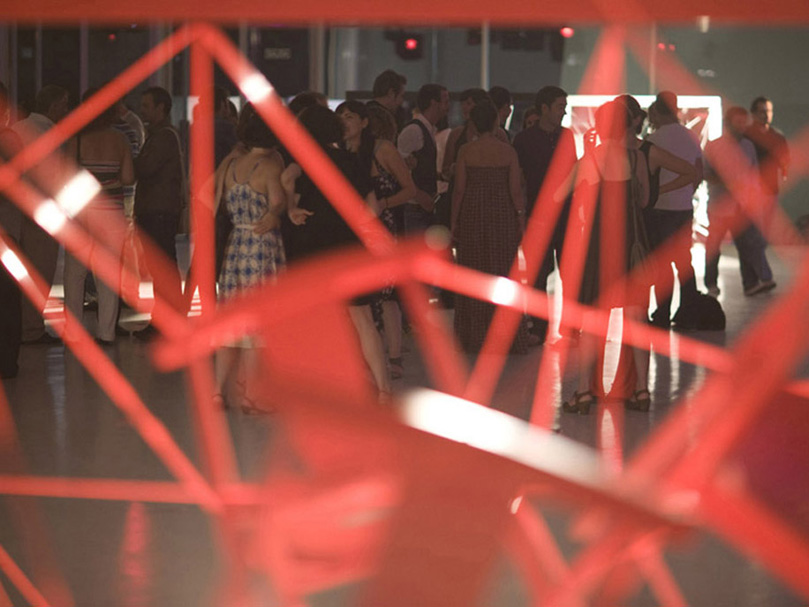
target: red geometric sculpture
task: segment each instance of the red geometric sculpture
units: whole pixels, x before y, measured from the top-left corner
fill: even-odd
[[[213,60],[228,74],[364,242],[364,249],[337,253],[291,270],[276,282],[215,310],[213,276],[212,106],[205,102],[192,128],[193,224],[202,315],[198,320],[179,317],[165,302],[155,301],[164,337],[152,350],[158,369],[187,369],[203,469],[199,471],[74,317],[52,318],[53,326],[174,477],[173,482],[35,477],[3,469],[0,494],[195,504],[217,525],[227,572],[220,584],[222,605],[253,605],[269,599],[248,583],[254,575],[270,581],[273,595],[283,605],[303,605],[307,594],[365,578],[361,605],[470,605],[478,601],[495,556],[505,551],[523,577],[535,605],[583,605],[597,588],[605,604],[622,604],[644,577],[662,605],[685,605],[685,600],[660,555],[667,544],[695,527],[709,528],[752,556],[809,601],[809,525],[793,511],[752,493],[738,479],[746,441],[764,440],[751,430],[773,406],[787,412],[793,437],[809,437],[805,384],[790,384],[791,373],[809,346],[809,264],[803,262],[793,286],[729,352],[681,336],[678,356],[716,371],[687,405],[678,407],[629,462],[604,443],[599,454],[550,433],[555,409],[547,360],[540,368],[530,425],[487,408],[520,313],[546,314],[546,295],[522,285],[532,283],[551,233],[542,225],[557,212],[544,191],[523,243],[528,269],[515,267],[509,280],[452,265],[443,242],[394,242],[342,176],[287,111],[270,85],[217,29],[202,23],[180,28],[0,170],[0,188],[82,260],[90,234],[20,180],[21,175],[180,50],[191,48],[192,95],[211,89]],[[247,334],[263,336],[274,347],[265,351],[265,390],[288,436],[259,484],[241,480],[225,419],[213,404],[212,353],[228,340]],[[344,309],[346,300],[394,281],[398,285],[438,392],[421,392],[405,398],[394,410],[380,409],[364,379],[364,369]],[[483,350],[490,357],[469,373],[446,330],[431,316],[423,284],[435,285],[501,305]],[[405,7],[372,2],[335,13],[335,3],[275,6],[251,2],[259,15],[289,22],[317,18],[413,21],[427,15],[441,23],[460,23],[454,4],[417,1]],[[97,19],[171,18],[192,7],[188,2],[109,5],[101,12],[93,3],[36,1],[16,4],[6,18]],[[583,87],[620,87],[623,45],[642,53],[644,46],[621,26],[606,29]],[[556,502],[581,511],[578,525],[587,546],[567,564],[532,500]],[[48,590],[38,589],[0,546],[0,569],[29,604],[72,605],[58,572],[50,571]],[[539,14],[534,2],[512,2],[496,17],[489,3],[474,2],[464,9],[464,20],[534,15],[535,21],[563,20],[574,8],[570,4]],[[46,286],[1,232],[0,255],[33,302],[47,297]],[[677,19],[696,14],[692,4],[651,2],[642,13],[625,4],[612,19]],[[632,328],[633,345],[669,352],[669,335],[641,324]],[[728,17],[753,15],[753,2],[700,4],[698,12]],[[0,389],[3,454],[14,448],[13,419]],[[188,13],[215,19],[234,18],[222,3],[204,2]],[[785,2],[772,8],[772,19],[806,18],[805,11]],[[126,271],[115,258],[96,260],[102,279]],[[580,1],[581,17],[605,18],[602,3]],[[605,336],[608,310],[596,309],[590,330]],[[587,309],[569,301],[569,323],[579,323]],[[571,257],[583,259],[582,240],[568,239]],[[800,155],[809,149],[809,133],[790,143]],[[621,433],[620,411],[607,409],[617,434]],[[291,453],[303,464],[305,474],[287,465]],[[666,71],[678,78],[685,74],[673,65]]]

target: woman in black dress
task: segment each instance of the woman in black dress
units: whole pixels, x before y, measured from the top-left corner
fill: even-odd
[[[455,184],[452,201],[452,228],[459,264],[493,275],[507,276],[516,257],[524,226],[525,203],[521,185],[521,176],[517,154],[511,145],[500,140],[496,134],[498,128],[497,111],[491,101],[483,101],[471,110],[471,119],[477,134],[476,139],[461,147],[458,156]],[[467,352],[478,352],[483,345],[495,308],[492,303],[456,295],[454,326],[461,345]],[[524,353],[527,348],[527,330],[525,324],[521,322],[511,348],[514,353]]]
[[[641,210],[648,204],[649,194],[648,170],[644,154],[638,150],[634,132],[631,127],[632,116],[624,103],[614,101],[601,106],[596,113],[596,131],[602,143],[579,160],[573,209],[578,209],[582,220],[592,212],[592,225],[579,295],[580,303],[590,306],[598,305],[604,312],[614,308],[623,308],[625,317],[641,323],[645,318],[650,284],[638,270],[649,247]],[[584,332],[579,342],[579,385],[571,400],[562,404],[565,412],[587,414],[601,392],[601,387],[593,385],[593,378],[601,377],[594,366],[599,343],[605,343],[594,335]],[[650,399],[648,388],[649,351],[645,348],[631,347],[636,373],[635,389],[627,404],[628,408],[648,410]],[[627,282],[626,277],[634,271],[633,279]],[[591,323],[585,317],[584,326]]]
[[[289,263],[320,253],[359,243],[359,239],[333,206],[312,181],[297,165],[293,165],[295,173],[287,173],[284,182],[291,208],[307,210],[309,214],[304,223],[289,225],[284,237]],[[374,194],[369,171],[362,169],[355,155],[339,146],[349,131],[343,121],[332,111],[319,105],[313,105],[302,112],[299,117],[302,124],[321,146],[326,154],[376,213],[379,205]],[[362,352],[380,395],[380,400],[388,400],[390,393],[390,381],[381,337],[375,327],[370,307],[372,296],[366,295],[355,299],[349,307],[350,316],[357,331]]]

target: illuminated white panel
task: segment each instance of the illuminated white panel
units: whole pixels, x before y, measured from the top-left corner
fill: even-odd
[[[83,169],[78,171],[60,191],[56,197],[56,201],[68,217],[74,217],[81,212],[84,207],[100,192],[101,188],[97,180],[86,170]]]
[[[501,305],[512,305],[516,302],[518,293],[518,286],[515,282],[503,277],[497,278],[490,294],[490,298],[492,302]]]
[[[0,256],[0,260],[7,269],[10,274],[19,282],[28,276],[28,272],[19,257],[10,249],[6,249]]]
[[[53,200],[49,199],[41,203],[36,210],[34,214],[34,221],[52,236],[56,234],[63,228],[67,221],[67,217],[61,207]]]
[[[258,103],[264,100],[273,92],[273,88],[265,78],[257,73],[246,78],[240,82],[239,87],[247,99],[252,103]]]

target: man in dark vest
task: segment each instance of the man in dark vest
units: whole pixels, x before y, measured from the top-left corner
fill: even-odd
[[[413,200],[404,205],[404,231],[408,234],[423,231],[431,225],[432,213],[437,190],[438,170],[437,172],[436,124],[447,115],[449,107],[449,95],[447,89],[437,84],[425,84],[419,91],[417,97],[417,107],[419,111],[416,117],[403,128],[398,138],[398,150],[411,168],[413,179],[417,188],[417,193]]]

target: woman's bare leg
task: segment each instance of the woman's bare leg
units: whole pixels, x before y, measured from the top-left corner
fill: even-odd
[[[369,305],[362,306],[349,306],[350,315],[358,334],[363,355],[373,377],[378,390],[382,393],[389,393],[391,389],[388,374],[383,343],[374,323],[372,313]]]

